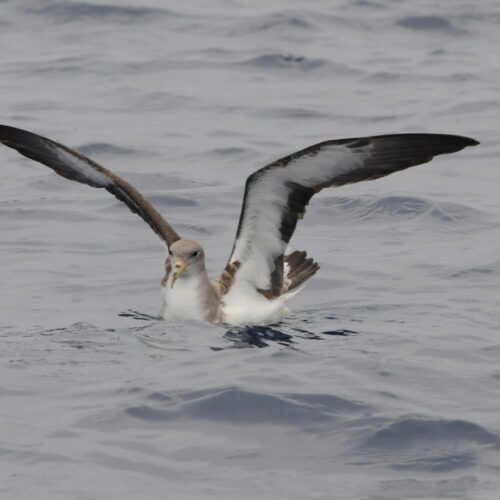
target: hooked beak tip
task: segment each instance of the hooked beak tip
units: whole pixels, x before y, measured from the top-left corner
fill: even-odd
[[[174,271],[171,277],[171,287],[172,289],[174,285],[179,276],[184,273],[188,266],[186,263],[181,261],[177,261],[174,267]]]

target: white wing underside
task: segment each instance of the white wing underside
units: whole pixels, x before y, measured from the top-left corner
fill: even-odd
[[[367,153],[372,146],[368,145],[354,154],[346,146],[333,145],[324,148],[319,152],[311,152],[292,162],[285,168],[272,168],[263,172],[249,187],[245,198],[244,213],[244,220],[237,238],[229,262],[239,261],[241,265],[235,277],[234,288],[243,283],[251,283],[255,288],[267,290],[270,286],[270,277],[275,267],[275,256],[286,253],[288,242],[283,241],[280,229],[282,223],[284,210],[287,206],[291,190],[290,185],[299,185],[312,189],[326,182],[334,176],[346,173],[362,165]]]
[[[309,147],[278,160],[256,171],[247,179],[242,209],[236,238],[228,265],[238,264],[231,288],[244,288],[250,285],[255,289],[269,293],[269,297],[277,297],[286,290],[283,257],[298,220],[303,216],[307,204],[312,196],[323,188],[379,178],[412,166],[428,162],[436,155],[458,151],[467,146],[478,144],[475,140],[465,137],[442,134],[396,134],[388,135],[327,141]]]

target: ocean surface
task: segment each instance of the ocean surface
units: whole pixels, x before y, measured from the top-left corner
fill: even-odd
[[[211,275],[221,272],[233,243],[246,176],[265,163],[322,140],[400,132],[441,132],[473,136],[481,145],[373,182],[324,191],[313,199],[292,241],[294,249],[307,251],[322,268],[290,305],[294,311],[282,324],[232,330],[200,323],[171,324],[157,319],[165,250],[146,224],[106,192],[70,182],[2,145],[0,153],[0,494],[2,500],[198,499],[385,500],[443,499],[498,500],[500,492],[500,3],[496,0],[363,0],[261,1],[225,0],[176,2],[157,0],[0,0],[0,122],[33,131],[75,147],[131,182],[152,202],[181,235],[203,243]]]

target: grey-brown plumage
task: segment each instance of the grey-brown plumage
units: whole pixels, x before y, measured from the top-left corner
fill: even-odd
[[[472,138],[442,134],[399,134],[325,141],[301,150],[271,163],[251,174],[247,179],[237,234],[230,257],[221,275],[210,282],[206,271],[204,249],[195,241],[182,239],[177,233],[141,194],[127,182],[79,152],[52,140],[14,127],[0,126],[0,141],[25,156],[48,166],[61,176],[94,187],[106,189],[146,221],[169,249],[166,265],[166,275],[162,282],[164,301],[161,314],[164,318],[181,319],[200,319],[218,323],[240,324],[245,323],[266,323],[278,321],[287,314],[285,303],[320,267],[304,252],[296,251],[287,255],[286,250],[297,223],[304,215],[306,207],[314,194],[325,188],[379,178],[431,160],[436,155],[455,152],[479,143]]]
[[[301,286],[319,270],[320,266],[311,258],[307,258],[307,255],[305,251],[295,251],[288,255],[287,255],[285,260],[289,267],[289,270],[286,277],[289,282],[287,285],[287,291],[291,291]]]
[[[147,222],[153,230],[168,246],[181,238],[148,201],[131,185],[112,172],[106,169],[81,153],[62,144],[24,130],[8,126],[0,125],[0,142],[16,150],[23,155],[51,168],[58,174],[66,178],[98,188],[104,188],[129,207],[131,211],[137,214]]]

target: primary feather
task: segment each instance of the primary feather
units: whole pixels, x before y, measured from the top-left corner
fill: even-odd
[[[98,188],[104,188],[128,206],[131,211],[137,214],[147,222],[153,230],[164,242],[168,246],[181,238],[155,209],[134,187],[114,173],[106,169],[81,153],[55,141],[24,130],[8,126],[0,125],[0,142],[16,150],[23,155],[47,166],[63,177]]]

